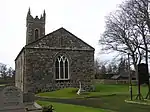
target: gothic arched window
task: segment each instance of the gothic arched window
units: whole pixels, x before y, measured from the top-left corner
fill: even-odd
[[[37,29],[35,29],[34,33],[35,39],[36,41],[39,37],[39,30]]]
[[[69,63],[68,59],[64,56],[59,56],[56,58],[55,65],[55,76],[56,80],[68,80],[69,78]]]

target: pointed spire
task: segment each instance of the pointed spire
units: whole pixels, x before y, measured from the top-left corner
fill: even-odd
[[[46,19],[46,13],[44,8],[43,17],[44,23]]]
[[[42,18],[42,13],[41,16],[40,18]]]
[[[30,15],[31,14],[30,10],[30,6],[28,10],[28,15]]]
[[[30,7],[29,8],[27,14],[26,20],[27,19],[28,20],[32,20],[33,18],[31,14]]]
[[[44,10],[43,17],[45,17],[46,16],[45,9]]]

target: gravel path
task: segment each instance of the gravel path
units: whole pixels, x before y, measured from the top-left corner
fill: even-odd
[[[1,93],[3,89],[5,86],[0,86],[0,93]]]
[[[62,99],[52,98],[48,98],[36,97],[36,100],[48,101],[52,102],[56,102],[60,103],[69,104],[77,105],[86,106],[90,107],[99,108],[101,101],[101,100],[97,98],[98,99]]]

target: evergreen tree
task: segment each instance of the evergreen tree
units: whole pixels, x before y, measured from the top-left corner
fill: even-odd
[[[107,69],[107,73],[113,73],[112,65],[110,64],[109,64]]]
[[[128,68],[128,64],[126,60],[127,59],[121,58],[120,61],[118,68],[119,75],[120,73],[121,75],[124,74],[122,75],[126,74],[127,76],[126,72],[127,74]]]
[[[106,69],[105,65],[102,65],[101,69],[101,73],[104,74],[106,74]]]

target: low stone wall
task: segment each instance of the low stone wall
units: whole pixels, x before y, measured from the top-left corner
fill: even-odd
[[[94,83],[107,84],[129,84],[129,80],[114,80],[100,79],[94,79],[93,83],[94,81]],[[137,81],[136,80],[132,80],[132,84],[135,85],[137,84]]]
[[[64,88],[79,88],[79,82],[77,81],[73,81],[67,80],[69,81],[56,81],[56,82],[43,85],[44,84],[38,84],[38,85],[34,91],[36,93],[42,92],[46,92],[58,90]],[[86,91],[93,91],[93,88],[91,82],[88,82],[84,81],[86,82],[81,82],[82,89],[84,89]]]

